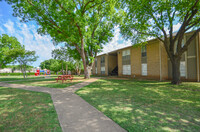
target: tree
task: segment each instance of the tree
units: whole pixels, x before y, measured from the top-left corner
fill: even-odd
[[[51,63],[50,68],[50,70],[54,71],[57,75],[58,70],[59,72],[61,68],[60,69],[60,65],[58,61],[53,62],[55,63]]]
[[[53,59],[48,59],[50,60],[46,60],[40,63],[41,70],[42,69],[46,69],[44,68],[51,70],[50,66],[52,65],[50,64],[54,64],[57,60]]]
[[[172,84],[181,84],[180,75],[180,62],[182,54],[186,51],[192,40],[193,40],[200,30],[200,4],[199,0],[153,0],[150,1],[146,0],[123,0],[123,6],[126,12],[126,16],[120,26],[121,32],[125,38],[133,40],[133,43],[139,43],[142,39],[143,41],[149,37],[153,37],[159,39],[163,43],[167,53],[172,65]],[[191,30],[195,30],[189,39],[182,46],[182,41],[185,33]],[[178,23],[181,25],[177,33],[174,35],[174,31],[173,26]]]
[[[23,48],[16,38],[11,36],[11,37],[5,34],[1,35],[0,36],[0,68],[3,68],[8,64],[14,61],[15,59],[20,53]]]
[[[81,60],[75,60],[75,63],[74,64],[77,75],[81,76],[80,75],[81,71],[83,68],[83,64]]]
[[[21,71],[22,71],[24,79],[25,78],[27,77],[26,71],[28,66],[29,65],[33,62],[37,60],[38,56],[35,55],[35,51],[29,51],[25,50],[23,51],[22,51],[20,55],[16,58],[16,62],[19,63]]]
[[[116,10],[118,1],[114,0],[57,0],[48,0],[50,1],[42,0],[29,0],[25,1],[13,0],[7,0],[12,6],[14,10],[14,16],[19,17],[23,21],[35,20],[40,27],[38,30],[39,33],[43,35],[48,33],[52,38],[55,44],[64,43],[68,45],[72,48],[75,48],[80,55],[83,62],[84,68],[85,78],[89,78],[88,70],[91,70],[94,58],[101,48],[103,44],[107,43],[113,36],[114,23],[119,20],[117,14],[120,9]]]
[[[69,55],[67,51],[64,47],[59,48],[61,49],[56,49],[52,51],[52,57],[55,59],[59,60],[61,62],[62,66],[62,74],[64,74],[64,70],[63,65],[64,61],[70,61],[70,59]],[[67,68],[67,65],[66,66]]]

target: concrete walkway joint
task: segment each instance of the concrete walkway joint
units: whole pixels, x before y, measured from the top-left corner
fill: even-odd
[[[59,121],[63,132],[125,132],[125,130],[118,125],[109,118],[92,106],[85,101],[80,97],[78,95],[74,94],[75,91],[89,84],[98,80],[98,78],[92,78],[90,79],[85,81],[81,83],[76,84],[63,89],[49,88],[44,87],[28,86],[20,84],[11,84],[0,82],[0,86],[15,88],[34,91],[41,92],[49,93],[51,95],[56,111],[57,112]]]

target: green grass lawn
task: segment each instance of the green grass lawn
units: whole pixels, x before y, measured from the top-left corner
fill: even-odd
[[[63,82],[59,80],[58,84],[55,79],[56,78],[48,79],[33,80],[17,81],[10,82],[8,83],[17,84],[21,84],[33,86],[39,86],[53,88],[65,88],[67,87],[81,82],[84,81],[83,77],[74,77],[73,81],[67,80],[68,81],[64,81],[63,85],[62,83]]]
[[[33,92],[24,90],[8,88],[4,87],[0,87],[0,130],[1,132],[8,131],[14,131],[18,132],[19,131],[44,131],[48,132],[53,131],[60,132],[62,131],[58,120],[57,114],[53,105],[50,95],[45,93]]]
[[[130,132],[154,131],[200,131],[200,83],[184,83],[180,86],[176,86],[169,84],[169,82],[143,81],[124,80],[108,79],[101,79],[77,91],[76,93],[92,105],[109,117],[114,121],[124,128]]]
[[[30,80],[35,80],[44,79],[44,76],[28,76],[28,77],[24,79],[23,76],[0,76],[0,82],[7,81],[17,81]],[[52,78],[53,78],[57,77],[54,75],[49,76]]]

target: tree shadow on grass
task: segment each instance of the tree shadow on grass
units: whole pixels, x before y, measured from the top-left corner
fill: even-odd
[[[129,131],[200,131],[200,93],[198,92],[200,88],[200,84],[192,83],[184,83],[180,86],[176,86],[172,85],[168,82],[145,81],[141,81],[123,80],[102,79],[85,87],[76,92],[79,95],[87,101],[105,114],[119,124],[124,128]]]
[[[0,131],[61,131],[61,128],[58,121],[57,115],[52,102],[50,95],[45,93],[33,92],[28,91],[24,90],[1,87],[0,88]]]

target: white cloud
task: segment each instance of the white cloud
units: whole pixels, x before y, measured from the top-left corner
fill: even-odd
[[[176,32],[178,31],[181,26],[181,24],[179,23],[173,26],[173,31]]]
[[[118,26],[115,27],[114,35],[113,39],[107,44],[103,46],[103,51],[100,53],[98,55],[110,52],[111,51],[112,51],[123,48],[129,46],[131,46],[132,45],[130,39],[129,41],[125,41],[120,34],[120,30]]]
[[[4,26],[10,34],[13,34],[15,31],[14,27],[14,23],[10,20],[8,20],[8,22],[2,25],[4,25]]]
[[[3,34],[4,32],[3,28],[0,27],[0,33]]]
[[[37,33],[37,28],[35,25],[28,23],[13,22],[10,20],[8,20],[3,26],[7,29],[5,33],[9,35],[15,36],[21,44],[25,45],[25,49],[28,50],[36,51],[36,53],[39,57],[38,61],[33,64],[34,66],[38,66],[43,60],[50,59],[51,57],[51,51],[56,48],[55,47],[52,42],[50,36],[42,36]],[[2,32],[4,31],[2,27],[0,25],[0,32]]]

